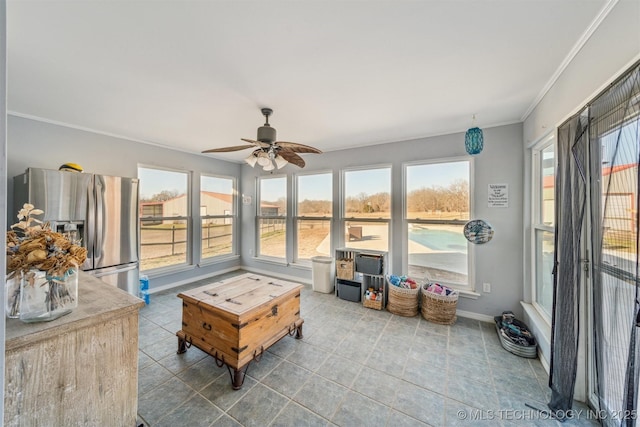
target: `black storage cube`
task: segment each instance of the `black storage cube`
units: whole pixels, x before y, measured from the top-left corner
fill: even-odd
[[[354,282],[346,280],[339,279],[337,280],[338,290],[338,297],[342,299],[354,302],[358,302],[361,300],[361,296],[360,292],[361,288],[359,282]]]
[[[355,260],[355,270],[362,273],[367,274],[378,275],[382,274],[383,270],[383,257],[380,255],[370,254],[366,254],[362,253],[356,255]]]

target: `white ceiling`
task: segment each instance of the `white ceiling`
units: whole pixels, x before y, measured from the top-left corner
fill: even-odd
[[[256,138],[256,128],[264,122],[259,109],[266,106],[274,109],[270,122],[278,131],[278,139],[311,145],[327,151],[461,131],[471,126],[474,112],[480,127],[520,122],[533,107],[558,70],[610,0],[513,0],[273,1],[112,1],[21,1],[7,1],[8,52],[8,109],[11,114],[42,119],[198,153],[209,148],[243,144],[240,138]],[[251,151],[214,155],[224,160],[240,160]]]

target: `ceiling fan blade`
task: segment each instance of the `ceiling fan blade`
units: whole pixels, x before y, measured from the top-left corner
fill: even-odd
[[[302,168],[305,166],[305,161],[297,154],[293,152],[284,150],[279,150],[278,154],[290,163],[299,167]]]
[[[298,143],[289,142],[283,141],[276,141],[275,143],[283,150],[296,153],[312,153],[319,154],[323,152],[316,148],[306,145]]]
[[[202,153],[225,152],[229,152],[238,151],[250,148],[255,148],[252,146],[246,145],[242,145],[240,146],[235,146],[219,148],[211,149],[203,151]]]
[[[261,147],[265,148],[269,148],[271,145],[271,144],[259,141],[249,139],[241,138],[241,140],[255,145]]]

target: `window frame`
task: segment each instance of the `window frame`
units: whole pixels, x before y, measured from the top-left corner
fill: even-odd
[[[256,232],[255,236],[256,258],[280,264],[288,265],[289,253],[288,241],[289,229],[288,225],[290,212],[289,203],[290,205],[289,178],[287,174],[270,174],[266,175],[258,176],[256,180],[256,191],[257,197],[255,221]],[[285,183],[286,215],[262,215],[261,209],[262,199],[262,181],[271,179],[284,179]],[[261,235],[260,231],[261,227],[261,221],[264,219],[271,219],[282,220],[285,226],[284,251],[284,257],[279,257],[262,254]]]
[[[165,167],[155,165],[137,164],[137,175],[140,179],[140,169],[146,169],[158,171],[178,173],[186,175],[187,181],[187,187],[185,191],[186,203],[186,216],[148,216],[144,217],[141,215],[142,209],[139,210],[139,215],[138,219],[140,228],[139,249],[140,256],[139,259],[139,265],[140,271],[148,274],[161,275],[182,270],[186,267],[193,265],[193,227],[192,198],[192,186],[193,172],[188,170]],[[186,234],[185,248],[186,252],[184,262],[153,268],[146,270],[142,270],[142,233],[143,221],[149,221],[149,220],[162,222],[167,220],[180,221],[184,221],[186,225],[185,236]]]
[[[231,240],[232,238],[231,252],[227,253],[204,257],[203,248],[203,236],[200,237],[200,253],[199,258],[201,264],[205,264],[212,263],[225,258],[237,256],[238,252],[237,230],[238,228],[238,200],[237,179],[236,177],[202,172],[200,175],[200,187],[198,205],[202,208],[203,178],[216,178],[231,181],[231,205],[232,213],[219,215],[203,215],[199,212],[200,235],[202,232],[202,225],[204,220],[209,219],[231,219],[232,223],[231,232],[232,233]]]
[[[531,221],[530,250],[531,255],[530,259],[531,285],[531,304],[546,323],[551,326],[551,316],[538,301],[537,295],[538,285],[538,277],[543,273],[538,270],[537,236],[538,232],[548,232],[555,236],[555,225],[547,225],[542,222],[544,216],[543,211],[544,207],[543,194],[544,190],[543,155],[543,151],[550,146],[554,146],[554,177],[557,170],[557,137],[556,132],[551,132],[550,134],[531,147]],[[554,217],[555,213],[555,193],[554,195]]]
[[[293,262],[297,264],[306,265],[311,265],[311,260],[299,257],[298,227],[301,222],[308,221],[329,221],[329,230],[330,246],[329,253],[325,256],[332,256],[334,249],[333,240],[333,215],[335,204],[334,183],[334,174],[332,170],[322,170],[318,171],[299,173],[293,175],[293,202],[294,212],[291,216],[292,220],[293,250]],[[299,178],[305,176],[311,176],[314,175],[329,175],[331,179],[331,200],[332,206],[330,216],[307,216],[299,214],[299,205],[300,201],[298,197],[299,183]]]
[[[409,267],[409,235],[408,230],[410,224],[429,224],[440,225],[447,224],[464,226],[470,219],[474,217],[474,159],[467,156],[452,157],[433,159],[426,159],[402,163],[402,223],[403,243],[402,247],[403,255],[403,271],[408,271]],[[407,217],[408,203],[407,197],[408,193],[408,168],[415,166],[440,164],[443,163],[454,163],[457,162],[468,162],[469,219],[461,220],[425,219]],[[438,282],[457,290],[475,293],[475,247],[467,241],[467,284],[465,285],[438,280]]]
[[[339,208],[340,216],[339,223],[340,231],[339,240],[344,248],[351,248],[357,250],[364,250],[355,246],[349,246],[349,240],[345,239],[346,231],[346,223],[354,221],[360,222],[379,223],[385,223],[387,227],[387,248],[376,248],[370,250],[390,253],[393,246],[391,238],[392,221],[393,217],[393,169],[392,164],[375,164],[370,165],[340,169],[340,187]],[[347,216],[346,209],[346,175],[351,172],[356,172],[372,170],[379,170],[382,169],[389,169],[389,214],[388,218],[373,218],[365,217]]]

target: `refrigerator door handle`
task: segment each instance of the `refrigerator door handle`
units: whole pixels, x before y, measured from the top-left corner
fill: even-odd
[[[139,266],[137,262],[91,271],[89,273],[105,282],[117,287],[128,292],[133,295],[137,296],[139,289]]]
[[[104,215],[104,186],[100,176],[95,176],[95,190],[96,198],[95,196],[96,208],[96,224],[101,225],[95,229],[94,259],[95,257],[94,265],[98,265],[103,255],[103,251]]]
[[[87,250],[87,259],[83,265],[83,269],[90,270],[94,268],[94,259],[95,255],[94,251],[95,241],[95,194],[93,184],[93,178],[87,188],[87,212],[85,228],[85,242],[82,242]]]

